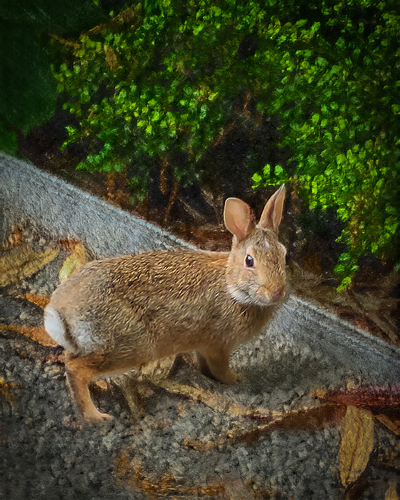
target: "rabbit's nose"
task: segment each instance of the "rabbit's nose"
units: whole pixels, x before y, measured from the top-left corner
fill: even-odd
[[[272,301],[274,302],[278,302],[283,297],[284,293],[284,288],[282,285],[282,287],[274,291],[272,295]]]

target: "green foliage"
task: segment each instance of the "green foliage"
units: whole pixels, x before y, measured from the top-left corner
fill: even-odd
[[[343,276],[345,285],[355,270],[360,256],[369,251],[383,259],[396,257],[395,242],[399,235],[400,115],[399,87],[400,83],[400,12],[395,1],[350,0],[312,1],[297,0],[239,1],[234,0],[189,2],[147,0],[143,9],[139,3],[127,8],[100,29],[81,37],[74,47],[65,46],[65,62],[55,71],[59,92],[70,97],[63,105],[79,119],[79,128],[69,130],[69,143],[83,140],[87,147],[87,158],[79,167],[91,170],[120,170],[133,164],[135,173],[132,183],[142,194],[150,181],[149,165],[168,160],[177,178],[189,180],[200,176],[199,166],[205,152],[238,116],[237,102],[243,107],[244,95],[249,94],[256,98],[258,113],[280,117],[281,146],[291,152],[290,169],[249,152],[243,163],[254,170],[254,186],[291,182],[311,208],[334,208],[345,226],[342,238],[349,250],[340,257],[336,270]],[[183,156],[186,161],[176,162],[172,159]]]
[[[341,256],[335,270],[343,277],[342,286],[347,285],[356,269],[359,256],[369,252],[382,259],[399,258],[398,244],[400,213],[400,155],[398,147],[400,143],[399,97],[400,77],[400,10],[393,2],[376,3],[361,0],[351,2],[337,1],[313,11],[313,23],[306,22],[300,37],[292,27],[280,28],[282,57],[281,66],[281,81],[277,84],[267,107],[278,113],[282,120],[283,144],[291,149],[296,170],[291,180],[311,207],[326,209],[333,206],[345,226],[341,239],[347,244],[348,251]],[[256,185],[278,183],[284,180],[284,172],[274,178],[266,171],[253,179]]]
[[[30,0],[3,0],[0,4],[0,116],[1,122],[7,123],[18,129],[24,134],[48,120],[54,113],[57,96],[56,84],[52,75],[49,55],[46,48],[50,33],[61,34],[82,29],[87,23],[100,18],[101,11],[88,0],[38,0],[34,2]],[[14,143],[16,138],[15,134],[1,140],[0,148],[15,153],[17,148]]]

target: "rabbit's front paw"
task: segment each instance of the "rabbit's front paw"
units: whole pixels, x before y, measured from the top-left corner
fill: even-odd
[[[89,414],[84,415],[83,417],[84,423],[94,424],[106,422],[110,422],[114,418],[110,415],[105,413],[101,413],[97,411]]]

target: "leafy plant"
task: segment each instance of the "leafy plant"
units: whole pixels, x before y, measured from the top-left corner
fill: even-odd
[[[342,287],[349,284],[362,254],[371,253],[384,260],[399,258],[398,245],[400,213],[400,167],[398,146],[400,139],[399,102],[400,64],[398,59],[400,52],[400,11],[394,2],[338,1],[311,6],[313,15],[292,25],[278,25],[276,32],[278,49],[281,53],[281,81],[277,83],[270,101],[259,105],[270,112],[271,108],[281,117],[282,145],[290,147],[296,168],[290,180],[311,208],[335,207],[338,217],[346,224],[340,239],[347,244],[348,251],[342,254],[335,269],[342,277]],[[286,171],[278,164],[273,168],[268,165],[253,177],[255,186],[277,184],[289,180]]]
[[[238,118],[251,124],[252,134],[267,116],[276,116],[280,123],[280,144],[291,157],[286,164],[268,157],[269,149],[255,155],[254,144],[246,151],[242,165],[254,171],[254,187],[290,182],[310,208],[333,208],[346,226],[341,237],[349,250],[341,255],[336,270],[342,277],[342,287],[348,284],[362,254],[371,253],[382,259],[398,259],[397,241],[399,234],[399,187],[400,168],[398,146],[400,139],[398,88],[400,84],[399,41],[400,14],[395,2],[387,0],[377,4],[371,0],[333,0],[328,2],[280,1],[270,0],[262,4],[256,1],[182,2],[171,0],[126,4],[119,14],[112,13],[110,20],[64,46],[64,62],[55,71],[59,92],[66,96],[64,107],[77,117],[80,126],[68,129],[69,137],[63,147],[78,141],[86,148],[87,156],[78,168],[107,171],[128,169],[137,199],[143,196],[151,180],[151,168],[168,164],[176,179],[189,182],[202,177],[207,169],[201,162],[205,152],[227,135]]]

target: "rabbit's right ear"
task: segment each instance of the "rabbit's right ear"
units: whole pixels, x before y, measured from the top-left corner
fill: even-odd
[[[274,193],[268,201],[264,209],[260,219],[259,224],[262,228],[268,229],[272,229],[276,233],[278,233],[278,229],[281,221],[286,191],[283,183],[278,190]]]
[[[249,205],[243,201],[237,198],[229,198],[225,201],[224,216],[225,227],[240,241],[244,240],[251,233],[255,226]]]

